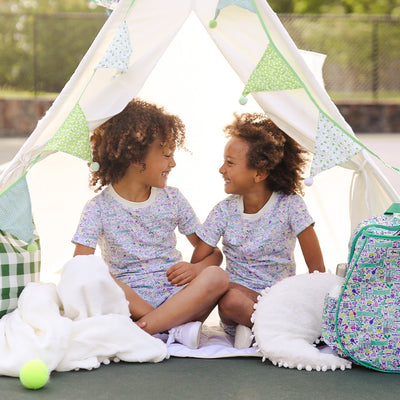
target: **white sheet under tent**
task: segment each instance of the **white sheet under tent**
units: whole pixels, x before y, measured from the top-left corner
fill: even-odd
[[[21,149],[0,175],[0,230],[8,232],[29,244],[33,237],[32,214],[42,243],[42,279],[46,280],[72,256],[70,241],[84,203],[92,194],[87,187],[88,173],[87,162],[91,161],[89,132],[122,110],[132,98],[139,97],[152,101],[181,116],[187,127],[189,153],[178,154],[178,164],[168,183],[179,186],[203,220],[216,202],[224,197],[222,182],[218,173],[225,140],[221,128],[231,121],[233,112],[263,111],[280,127],[314,155],[310,173],[315,183],[306,189],[305,199],[315,220],[328,268],[333,268],[339,262],[345,261],[350,231],[363,219],[383,212],[392,202],[399,201],[399,196],[375,164],[369,150],[359,141],[324,89],[321,76],[324,57],[318,54],[298,50],[277,16],[265,0],[121,0],[114,9],[73,75]]]

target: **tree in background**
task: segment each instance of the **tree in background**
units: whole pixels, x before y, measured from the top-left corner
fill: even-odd
[[[0,12],[24,13],[29,12],[42,13],[65,12],[90,12],[92,8],[90,3],[94,4],[89,0],[66,0],[68,1],[52,0],[2,0],[0,4]]]
[[[353,13],[358,14],[377,14],[400,15],[400,0],[269,0],[270,6],[278,13],[309,13],[313,14],[324,13],[347,14]]]
[[[400,0],[269,0],[269,3],[276,13],[339,13],[378,14],[400,15]],[[74,12],[81,11],[88,12],[97,8],[91,0],[69,0],[65,1],[55,0],[2,0],[0,4],[0,12],[12,12],[16,13],[29,12],[47,13],[56,12]]]
[[[372,14],[381,14],[396,15],[400,15],[400,0],[341,0],[340,3],[342,4],[345,13]]]
[[[107,15],[105,8],[98,6],[91,0],[0,0],[0,88],[7,88],[39,92],[57,92],[62,89],[104,23]],[[327,18],[323,19],[320,14],[371,14],[376,13],[396,16],[400,16],[400,0],[268,0],[271,7],[279,14],[314,14],[310,16],[301,15],[291,16],[285,22],[286,27],[299,48],[335,55],[327,60],[325,67],[330,76],[335,76],[335,89],[344,92],[357,89],[355,85],[365,81],[364,88],[369,89],[372,74],[376,83],[372,85],[396,92],[400,86],[398,70],[400,36],[398,18],[371,18],[370,22],[354,20],[347,18],[336,18],[334,23]],[[339,78],[345,76],[338,85]]]
[[[39,92],[59,92],[73,72],[99,30],[104,23],[106,17],[105,8],[90,7],[93,3],[87,0],[70,0],[66,1],[52,0],[2,0],[0,4],[0,87],[18,89]],[[88,13],[96,11],[94,15],[88,15]]]

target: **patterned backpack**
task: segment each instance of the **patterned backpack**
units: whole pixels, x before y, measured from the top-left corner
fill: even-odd
[[[322,332],[324,341],[342,356],[351,358],[358,364],[380,371],[393,372],[400,372],[400,216],[395,214],[400,212],[400,204],[396,203],[392,205],[384,215],[376,216],[362,222],[353,233],[350,242],[350,251],[347,271],[343,285],[336,293],[331,293],[326,296],[325,301]]]

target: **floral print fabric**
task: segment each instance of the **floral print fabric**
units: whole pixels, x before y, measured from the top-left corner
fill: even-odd
[[[153,188],[149,199],[142,203],[135,203],[129,202],[118,196],[111,186],[88,202],[83,211],[78,228],[73,238],[73,242],[94,248],[99,244],[104,259],[114,276],[131,287],[145,300],[156,307],[180,289],[170,284],[166,277],[166,270],[183,259],[181,254],[176,248],[176,237],[174,231],[178,227],[180,233],[187,235],[194,233],[200,224],[191,206],[178,189],[170,187],[162,189]]]
[[[296,241],[296,236],[313,223],[312,219],[302,198],[297,195],[288,196],[281,193],[274,193],[264,207],[256,214],[243,214],[243,199],[236,195],[231,195],[214,207],[202,227],[197,230],[198,236],[209,245],[215,247],[222,236],[223,251],[226,258],[226,269],[232,281],[241,284],[258,292],[286,277],[295,275],[295,262],[293,253]]]
[[[343,354],[349,356],[359,363],[368,367],[385,371],[400,371],[400,304],[399,300],[400,286],[400,237],[398,233],[400,226],[400,218],[393,216],[377,216],[361,224],[352,235],[351,244],[355,239],[355,245],[350,254],[349,268],[341,296],[337,299],[328,296],[325,301],[325,306],[323,318],[323,334],[325,342]]]
[[[45,148],[45,151],[49,151],[53,150],[60,151],[73,155],[87,161],[91,160],[92,156],[90,144],[90,133],[88,123],[81,107],[77,103],[73,109],[57,132],[49,141]]]
[[[362,147],[351,137],[346,135],[342,129],[334,124],[331,119],[327,118],[322,112],[319,115],[317,132],[315,142],[314,154],[311,167],[310,176],[313,177],[319,173],[346,162],[362,150]]]

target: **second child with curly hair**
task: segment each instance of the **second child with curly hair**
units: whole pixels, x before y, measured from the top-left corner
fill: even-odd
[[[199,341],[201,325],[227,289],[229,281],[227,274],[218,266],[223,259],[219,249],[194,263],[183,262],[181,253],[176,249],[176,237],[174,232],[176,228],[195,246],[199,240],[195,233],[199,222],[192,208],[178,189],[167,186],[168,175],[175,166],[174,154],[175,148],[184,146],[185,127],[178,117],[165,113],[163,109],[140,100],[132,100],[125,109],[94,130],[91,138],[93,153],[93,161],[99,164],[99,171],[92,171],[91,184],[96,190],[105,189],[88,202],[84,208],[78,228],[73,238],[76,247],[74,255],[93,255],[98,244],[101,249],[102,256],[115,280],[125,293],[133,320],[148,333],[155,334],[170,330],[170,341],[174,339],[192,348],[197,348]]]
[[[251,343],[251,318],[257,298],[262,290],[276,283],[283,278],[295,275],[294,251],[297,238],[302,250],[309,272],[325,270],[323,258],[317,236],[313,227],[314,223],[301,196],[302,192],[302,181],[301,174],[306,163],[306,151],[263,114],[244,114],[235,116],[235,121],[224,129],[229,138],[224,151],[224,161],[219,171],[225,182],[225,192],[231,195],[213,208],[202,227],[196,231],[201,240],[196,248],[192,258],[200,259],[212,254],[221,237],[226,263],[226,269],[231,280],[229,289],[220,300],[218,305],[220,317],[228,333],[235,334],[235,347],[240,348],[248,347]]]

